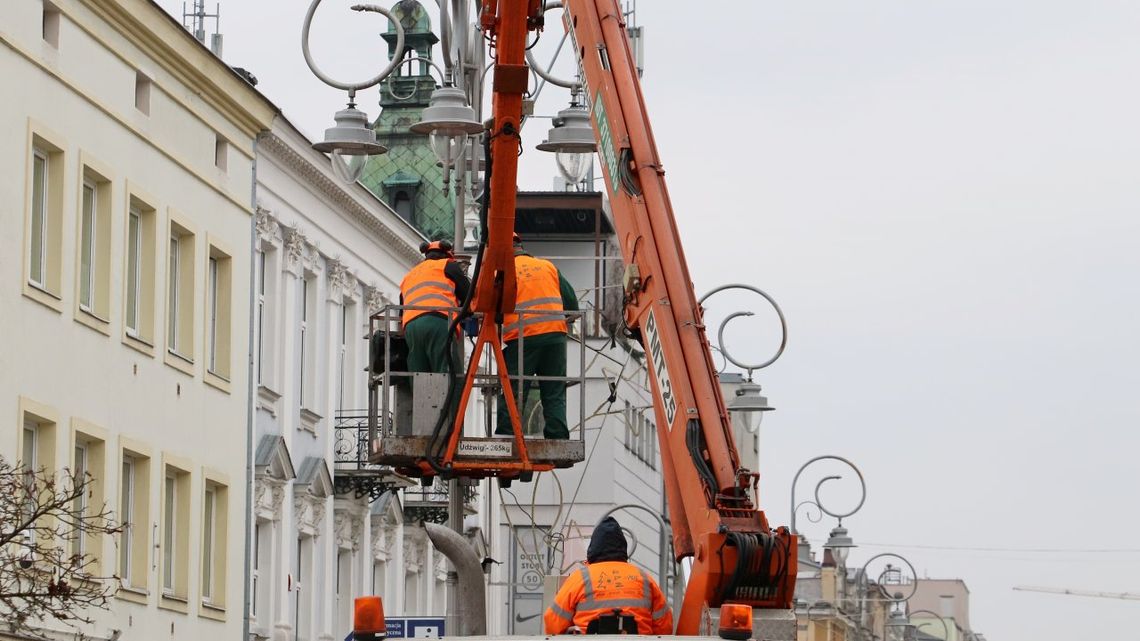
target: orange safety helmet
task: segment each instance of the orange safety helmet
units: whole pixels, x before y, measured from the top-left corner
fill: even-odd
[[[454,258],[454,252],[452,243],[447,240],[434,240],[436,241],[426,242],[421,244],[419,249],[425,256],[430,252],[441,252],[447,254],[447,257]]]

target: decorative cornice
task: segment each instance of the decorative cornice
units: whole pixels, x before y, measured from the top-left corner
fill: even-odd
[[[325,499],[305,493],[294,496],[294,516],[299,531],[309,536],[318,536],[325,513]]]
[[[255,224],[258,237],[263,240],[269,242],[282,242],[281,230],[280,226],[273,216],[271,211],[257,204],[255,211]]]
[[[298,276],[302,276],[302,270],[315,273],[320,271],[317,259],[318,254],[316,247],[306,236],[299,226],[284,227],[283,232],[285,255],[286,259],[285,263],[286,269]]]
[[[389,298],[378,288],[374,285],[366,285],[365,290],[364,297],[368,315],[370,317],[379,312],[390,302]]]
[[[278,480],[266,477],[256,479],[255,488],[255,511],[258,516],[272,520],[276,520],[280,518],[285,490],[284,483]]]
[[[336,546],[341,549],[350,549],[355,552],[360,548],[363,525],[361,517],[348,510],[335,510],[334,517],[334,535]]]
[[[418,262],[421,257],[416,247],[410,244],[360,203],[349,193],[313,163],[302,155],[287,142],[271,132],[260,141],[259,150],[274,156],[318,189],[320,193],[328,198],[330,203],[338,206],[350,214],[353,219],[378,236],[380,240],[398,256],[412,263]],[[396,213],[388,209],[392,217],[396,218]]]
[[[357,288],[358,280],[345,264],[336,258],[326,258],[328,286],[328,298],[337,302],[344,298],[357,299]]]

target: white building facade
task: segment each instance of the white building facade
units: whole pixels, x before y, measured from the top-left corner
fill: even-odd
[[[399,299],[399,280],[422,257],[417,250],[424,237],[360,184],[346,186],[335,178],[327,157],[311,149],[311,143],[282,117],[258,143],[257,216],[254,262],[253,349],[255,394],[254,521],[251,556],[251,638],[280,641],[341,640],[350,631],[353,598],[373,593],[383,596],[387,616],[444,614],[446,564],[428,543],[422,527],[404,523],[403,498],[378,484],[375,470],[366,464],[365,443],[369,316]]]
[[[249,415],[248,341],[251,203],[255,138],[270,125],[275,109],[154,4],[142,0],[8,0],[0,11],[0,72],[9,90],[0,105],[0,124],[7,133],[0,162],[0,222],[6,233],[0,235],[0,403],[7,418],[0,426],[0,456],[38,469],[83,471],[95,478],[85,510],[105,505],[126,525],[123,535],[80,538],[78,550],[95,558],[98,574],[118,577],[108,612],[90,612],[96,623],[81,630],[89,638],[239,638],[244,625],[244,545]],[[41,627],[47,636],[61,635],[64,624],[52,620]]]

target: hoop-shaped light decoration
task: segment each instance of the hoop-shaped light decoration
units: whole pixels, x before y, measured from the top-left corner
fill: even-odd
[[[360,178],[369,156],[383,154],[388,149],[377,142],[375,132],[370,128],[367,114],[357,109],[355,103],[356,92],[379,83],[402,63],[399,59],[390,61],[380,74],[366,81],[355,83],[347,83],[335,80],[322,72],[313,60],[309,47],[309,36],[312,20],[316,10],[322,0],[313,0],[305,16],[302,32],[302,50],[304,58],[311,71],[325,84],[348,91],[349,99],[347,108],[338,112],[334,117],[335,125],[326,130],[324,140],[314,144],[313,148],[321,152],[330,154],[333,170],[340,180],[350,184],[355,182]],[[404,44],[404,30],[399,21],[385,8],[375,5],[353,5],[352,10],[380,13],[395,25],[397,37],[396,50],[402,52]]]
[[[767,360],[757,364],[744,363],[734,358],[725,347],[723,338],[725,326],[733,319],[742,316],[753,316],[752,312],[742,311],[731,314],[722,321],[718,333],[718,347],[728,361],[739,367],[748,371],[750,376],[752,371],[762,369],[776,362],[783,353],[787,343],[788,331],[786,319],[779,305],[769,294],[754,286],[740,283],[733,283],[717,287],[704,294],[698,301],[698,305],[703,307],[704,302],[712,296],[723,291],[733,289],[741,289],[753,292],[764,298],[776,311],[781,327],[781,341],[776,353]]]
[[[837,475],[827,476],[816,485],[814,503],[804,501],[813,505],[822,512],[840,520],[856,513],[864,504],[866,497],[866,487],[864,478],[858,467],[846,458],[835,455],[820,455],[809,460],[801,466],[794,476],[791,491],[791,508],[790,529],[793,534],[797,534],[796,525],[796,511],[798,506],[795,501],[795,492],[798,480],[805,469],[817,462],[823,460],[833,460],[841,462],[851,468],[857,475],[861,488],[861,498],[857,505],[848,512],[834,512],[825,507],[820,497],[820,490],[824,483],[830,480],[838,480],[843,477]]]
[[[899,560],[909,568],[910,572],[910,576],[915,580],[911,581],[909,594],[903,595],[903,593],[890,593],[884,590],[880,589],[880,593],[883,594],[885,600],[893,604],[905,602],[912,598],[917,591],[918,587],[917,574],[915,569],[908,559],[898,554],[890,552],[885,552],[873,556],[868,559],[856,575],[856,582],[867,582],[867,569],[874,561],[885,558],[891,558]]]

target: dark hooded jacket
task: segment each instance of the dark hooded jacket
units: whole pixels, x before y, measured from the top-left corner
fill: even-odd
[[[606,561],[619,561],[624,562],[628,560],[628,548],[625,536],[618,522],[611,516],[604,518],[595,529],[591,537],[587,552],[587,563],[594,563]]]

